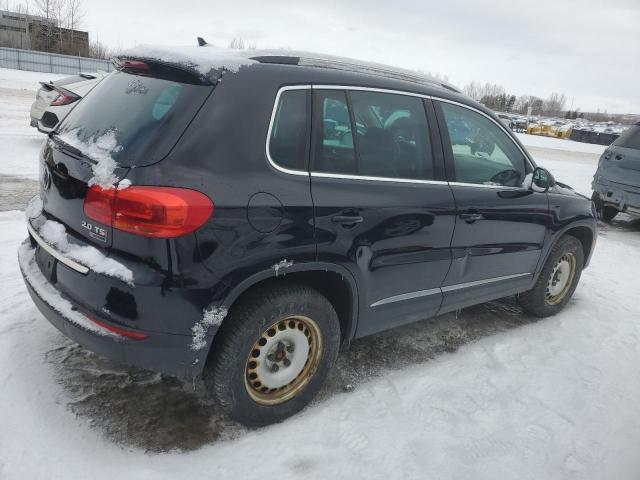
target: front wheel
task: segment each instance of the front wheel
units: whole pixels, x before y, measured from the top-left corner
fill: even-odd
[[[231,310],[213,346],[214,350],[204,373],[205,385],[214,395],[225,412],[232,418],[248,427],[256,427],[278,422],[296,413],[309,403],[320,389],[325,378],[336,359],[339,350],[340,330],[337,314],[329,301],[314,289],[301,285],[283,284],[253,291]]]
[[[532,289],[518,296],[518,301],[527,313],[540,317],[545,317],[553,315],[559,312],[571,298],[576,288],[580,278],[584,262],[584,254],[581,242],[575,237],[567,235],[560,238],[552,250],[535,285]]]

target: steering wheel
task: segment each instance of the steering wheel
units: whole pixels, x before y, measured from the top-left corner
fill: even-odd
[[[508,169],[499,172],[492,177],[491,176],[490,182],[501,185],[506,186],[518,186],[521,176],[520,172],[514,169]]]

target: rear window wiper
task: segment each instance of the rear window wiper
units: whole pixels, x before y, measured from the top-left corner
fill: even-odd
[[[59,147],[66,153],[68,153],[76,157],[84,159],[91,161],[95,163],[96,162],[81,151],[81,150],[65,142],[57,136],[57,132],[50,132],[49,136],[56,144]]]

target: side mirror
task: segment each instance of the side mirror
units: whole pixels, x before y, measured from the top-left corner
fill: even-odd
[[[548,191],[555,183],[555,179],[551,173],[547,170],[541,167],[536,167],[533,172],[530,186],[531,190],[535,192],[544,193]]]

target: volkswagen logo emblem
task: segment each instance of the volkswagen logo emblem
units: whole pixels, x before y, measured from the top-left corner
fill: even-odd
[[[44,190],[49,189],[49,188],[51,184],[51,175],[48,167],[46,166],[45,165],[42,179],[42,183]]]

